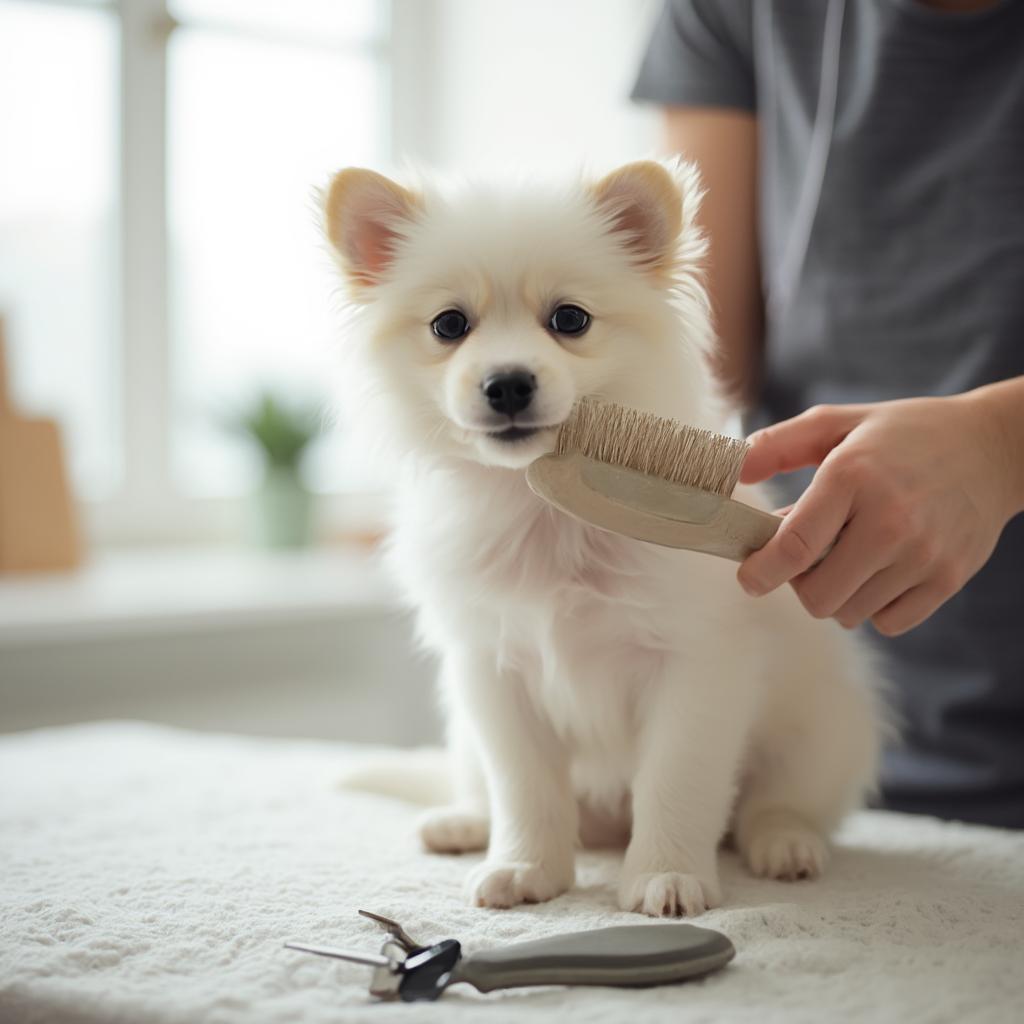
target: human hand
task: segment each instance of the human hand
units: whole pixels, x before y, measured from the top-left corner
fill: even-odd
[[[821,406],[752,435],[741,481],[751,484],[803,466],[818,465],[812,483],[786,515],[775,537],[741,564],[737,578],[746,591],[758,597],[789,581],[806,609],[817,618],[833,617],[848,629],[870,619],[879,632],[893,637],[918,625],[961,588],[987,561],[1006,522],[1019,510],[1020,454],[1007,434],[1005,418],[994,414],[983,389],[963,395],[845,406]],[[834,541],[832,551],[815,564]]]

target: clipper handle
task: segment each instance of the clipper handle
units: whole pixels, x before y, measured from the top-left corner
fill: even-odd
[[[457,964],[450,980],[451,985],[463,980],[483,992],[507,988],[542,985],[582,985],[638,987],[676,982],[708,973],[725,965],[736,953],[728,937],[717,932],[687,924],[618,926],[519,943],[475,954]]]

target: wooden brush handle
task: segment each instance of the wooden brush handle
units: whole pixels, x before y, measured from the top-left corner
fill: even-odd
[[[576,453],[543,456],[527,468],[527,482],[538,495],[567,514],[595,526],[633,538],[665,546],[703,552],[739,562],[763,546],[776,533],[783,518],[720,495],[669,482],[622,467],[602,463]]]
[[[700,549],[740,563],[750,554],[762,548],[776,533],[783,520],[778,516],[729,498],[722,500],[722,505],[714,523],[716,551],[709,547]]]

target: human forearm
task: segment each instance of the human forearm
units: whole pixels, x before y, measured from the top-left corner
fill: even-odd
[[[743,408],[752,404],[758,394],[763,323],[757,236],[757,122],[752,114],[737,110],[680,107],[665,109],[665,142],[668,150],[698,164],[705,192],[698,220],[710,243],[705,276],[718,340],[712,366],[727,395]]]
[[[959,396],[960,400],[977,410],[980,421],[991,430],[992,453],[1000,470],[1001,481],[1005,486],[1004,498],[1008,519],[1024,510],[1024,375],[978,388]]]

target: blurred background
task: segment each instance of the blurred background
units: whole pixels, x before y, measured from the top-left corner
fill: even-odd
[[[0,0],[0,732],[117,716],[228,731],[409,743],[435,739],[431,664],[415,652],[409,623],[376,559],[386,485],[333,424],[337,288],[317,227],[315,191],[336,168],[354,163],[397,174],[408,161],[441,171],[485,174],[496,166],[551,172],[632,159],[657,149],[657,118],[626,99],[658,3],[649,0]]]

